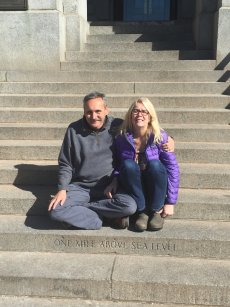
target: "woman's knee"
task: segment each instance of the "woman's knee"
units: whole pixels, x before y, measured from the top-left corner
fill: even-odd
[[[147,168],[150,172],[151,171],[156,174],[158,173],[167,175],[167,172],[165,167],[160,160],[152,160],[148,162]]]
[[[137,164],[134,160],[128,159],[126,161],[125,159],[122,163],[121,170],[129,173],[131,172],[135,172],[139,169]]]

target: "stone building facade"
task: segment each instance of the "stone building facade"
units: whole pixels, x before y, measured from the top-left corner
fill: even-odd
[[[60,62],[65,60],[65,55],[66,51],[81,51],[89,30],[89,22],[97,20],[126,22],[127,16],[125,10],[124,2],[129,0],[102,0],[98,1],[92,0],[21,0],[22,1],[13,0],[10,8],[6,6],[11,1],[0,0],[0,50],[1,54],[0,61],[0,70],[60,70]],[[197,50],[213,50],[213,56],[220,68],[226,68],[229,64],[230,36],[229,37],[230,23],[230,0],[168,0],[169,10],[168,21],[190,19],[193,25],[193,34]]]

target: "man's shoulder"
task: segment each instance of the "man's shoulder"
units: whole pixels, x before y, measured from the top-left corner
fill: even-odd
[[[77,135],[81,135],[83,134],[85,129],[84,128],[84,124],[82,119],[80,119],[78,120],[73,122],[69,124],[66,130],[66,135],[72,135],[76,136]]]
[[[83,127],[83,119],[79,119],[79,120],[73,122],[69,124],[68,129],[81,130]]]

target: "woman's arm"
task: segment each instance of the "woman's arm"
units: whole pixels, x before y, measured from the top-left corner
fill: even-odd
[[[163,163],[166,168],[168,177],[168,183],[166,199],[166,204],[176,204],[178,196],[178,193],[180,178],[179,166],[175,155],[174,152],[169,152],[165,151],[161,148],[160,147],[159,158],[162,163]],[[162,143],[163,143],[168,140],[168,136],[166,132],[164,130],[162,133],[163,138]]]

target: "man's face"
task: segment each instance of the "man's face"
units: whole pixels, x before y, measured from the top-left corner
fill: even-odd
[[[106,115],[108,115],[108,109],[104,102],[102,98],[98,97],[99,98],[92,99],[88,101],[85,105],[84,110],[84,115],[88,124],[94,129],[99,129],[103,126],[105,119]]]

